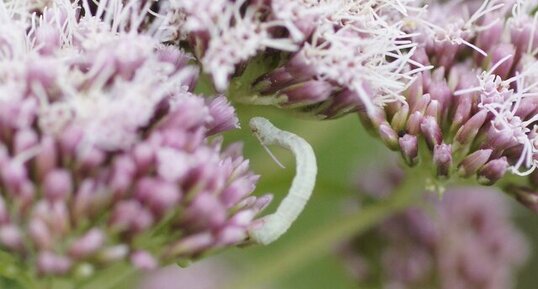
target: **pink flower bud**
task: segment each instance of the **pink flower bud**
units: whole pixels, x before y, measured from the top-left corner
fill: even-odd
[[[420,125],[421,130],[430,149],[433,149],[434,146],[440,144],[442,140],[442,133],[440,128],[437,122],[434,117],[430,116],[426,116]]]
[[[509,165],[505,156],[501,158],[492,160],[485,164],[478,172],[478,181],[482,184],[489,185],[493,184],[504,176],[508,169]]]
[[[460,163],[458,168],[460,176],[465,177],[469,177],[476,173],[489,159],[492,152],[492,150],[488,149],[484,149],[482,150],[478,150],[474,152],[469,155]]]
[[[88,256],[93,254],[103,246],[105,239],[105,234],[99,229],[91,229],[85,234],[73,242],[69,249],[69,253],[72,257],[77,259],[84,258]]]
[[[35,159],[35,163],[37,172],[37,178],[42,182],[46,175],[56,167],[58,160],[57,143],[50,137],[46,137],[41,140],[39,152]]]
[[[448,177],[449,175],[452,164],[452,153],[451,146],[443,143],[442,144],[434,146],[433,155],[433,163],[436,168],[436,172],[437,176],[442,177]]]
[[[0,242],[6,247],[12,250],[21,250],[24,246],[22,237],[23,237],[19,228],[12,224],[8,224],[1,227],[0,228]]]
[[[71,268],[72,262],[69,258],[62,256],[57,255],[50,252],[46,251],[42,252],[38,255],[37,262],[37,267],[40,274],[47,275],[63,275],[67,273]]]
[[[219,96],[209,102],[209,112],[213,120],[208,124],[208,130],[207,134],[210,135],[233,129],[239,128],[239,121],[235,114],[235,110],[229,103],[225,96]]]
[[[491,62],[493,65],[497,63],[505,57],[509,55],[513,55],[509,59],[503,62],[493,73],[500,76],[504,79],[509,77],[509,74],[515,61],[515,55],[516,51],[512,44],[499,44],[492,49],[491,58]]]
[[[421,128],[421,124],[424,118],[423,114],[421,112],[417,111],[410,115],[409,119],[407,123],[407,129],[406,127],[407,132],[411,135],[415,135],[416,136],[420,134]]]
[[[130,260],[133,265],[137,268],[146,271],[153,270],[157,268],[158,266],[157,260],[149,253],[145,251],[137,251],[132,254],[131,255]]]
[[[404,136],[399,139],[399,144],[401,149],[401,153],[403,158],[406,162],[408,165],[413,166],[417,164],[418,162],[418,140],[417,136],[409,134],[405,134]]]
[[[398,136],[396,132],[392,129],[388,123],[382,123],[379,127],[379,134],[381,139],[389,149],[393,150],[397,150],[399,146],[398,141]]]
[[[50,172],[45,176],[44,183],[43,193],[46,198],[51,201],[61,200],[65,200],[70,197],[72,193],[72,189],[73,185],[70,173],[64,170],[55,170]]]
[[[35,132],[29,129],[25,130],[18,131],[15,135],[14,142],[15,149],[14,147],[14,150],[15,154],[19,154],[30,149],[35,147],[37,145],[38,141],[38,137]]]
[[[454,139],[460,144],[465,145],[471,143],[474,139],[479,130],[486,120],[488,114],[486,110],[481,110],[470,118],[458,131]]]
[[[33,218],[28,225],[28,229],[30,237],[34,245],[41,249],[51,249],[53,245],[54,241],[54,237],[48,228],[47,224],[38,218]]]
[[[280,92],[281,94],[286,96],[286,102],[282,105],[293,107],[299,105],[304,105],[313,104],[319,102],[324,101],[330,97],[334,90],[334,87],[329,82],[318,80],[310,80],[305,82],[296,84],[288,87]]]

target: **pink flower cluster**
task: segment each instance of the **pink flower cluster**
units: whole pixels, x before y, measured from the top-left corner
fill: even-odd
[[[413,206],[391,217],[365,235],[354,239],[343,248],[342,254],[350,272],[354,274],[360,284],[374,287],[408,289],[419,288],[462,289],[466,288],[487,289],[502,289],[515,288],[513,280],[518,267],[524,263],[528,254],[527,243],[519,230],[511,223],[509,205],[503,195],[493,190],[476,187],[460,187],[447,190],[441,199],[428,193],[424,195],[424,204]],[[365,193],[374,198],[386,198],[405,177],[397,167],[389,167],[384,171],[371,169],[368,177],[361,176],[358,188],[361,193]],[[372,190],[375,180],[385,178],[384,196]]]
[[[209,251],[244,243],[248,240],[247,231],[254,218],[270,201],[270,196],[251,197],[258,177],[250,171],[248,161],[242,157],[240,143],[222,149],[220,138],[208,137],[239,126],[234,110],[224,96],[207,98],[191,93],[198,76],[198,70],[188,65],[193,57],[178,48],[161,43],[169,32],[153,28],[160,19],[151,18],[150,1],[102,1],[98,5],[83,0],[80,4],[59,0],[37,6],[11,0],[0,4],[0,245],[29,271],[40,275],[83,275],[116,262],[127,261],[142,269],[151,269],[163,264],[196,258]]]
[[[465,178],[475,176],[481,184],[490,185],[497,182],[507,173],[531,177],[518,179],[515,185],[511,183],[509,191],[528,201],[533,198],[526,193],[536,189],[538,151],[537,147],[538,93],[537,81],[538,23],[533,15],[537,3],[533,1],[467,1],[462,3],[432,3],[428,9],[428,13],[411,19],[416,24],[414,40],[418,47],[411,58],[422,65],[416,68],[427,66],[433,69],[419,72],[410,86],[403,93],[404,101],[390,103],[383,107],[360,112],[363,122],[391,149],[400,151],[405,161],[412,167],[420,162],[433,167],[436,176],[442,179],[456,175]],[[421,157],[420,150],[430,151]],[[424,139],[426,146],[420,145]]]

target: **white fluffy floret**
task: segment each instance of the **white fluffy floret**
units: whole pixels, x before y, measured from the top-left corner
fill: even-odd
[[[293,39],[276,37],[269,31],[276,27],[285,26],[284,22],[261,19],[262,9],[262,4],[247,4],[245,0],[230,1],[226,0],[211,1],[207,0],[190,1],[178,0],[171,0],[171,7],[182,10],[187,15],[186,20],[179,29],[191,33],[207,33],[208,41],[206,50],[201,60],[204,70],[212,75],[216,88],[221,91],[226,89],[229,78],[235,70],[235,66],[247,60],[266,48],[270,48],[288,51],[296,51],[298,47]],[[241,10],[246,5],[245,12]]]
[[[487,110],[494,115],[492,122],[493,127],[504,133],[510,134],[514,140],[522,146],[521,154],[515,164],[509,168],[515,174],[524,176],[533,172],[538,166],[538,136],[537,132],[538,128],[536,124],[538,120],[538,115],[531,116],[526,119],[522,119],[518,114],[522,101],[529,99],[536,99],[538,96],[538,83],[534,82],[528,82],[530,77],[536,76],[536,69],[533,67],[524,70],[519,74],[507,80],[501,80],[500,77],[492,74],[494,68],[482,74],[479,80],[481,85],[479,90],[475,88],[467,91],[480,91],[480,100],[479,107]],[[510,85],[514,85],[515,89],[509,89]]]
[[[411,41],[411,35],[404,32],[402,28],[409,13],[416,13],[419,9],[408,7],[404,4],[411,1],[341,1],[341,7],[333,14],[328,16],[321,21],[310,42],[305,44],[301,52],[306,60],[317,72],[320,77],[335,82],[356,92],[368,110],[375,105],[382,106],[387,103],[405,100],[401,94],[413,78],[415,73],[428,68],[410,59],[417,46]],[[409,64],[416,65],[416,69],[411,70]]]

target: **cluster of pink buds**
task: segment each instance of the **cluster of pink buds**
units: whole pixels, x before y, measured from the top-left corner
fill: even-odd
[[[471,1],[463,3],[433,3],[426,14],[411,18],[410,33],[415,31],[414,41],[418,46],[411,59],[421,65],[410,63],[412,67],[431,67],[431,70],[421,71],[403,93],[404,100],[390,103],[383,107],[360,112],[362,121],[391,149],[400,151],[407,165],[431,165],[436,177],[444,179],[454,176],[466,178],[475,176],[481,184],[491,185],[500,180],[505,174],[530,175],[529,179],[519,178],[517,184],[510,184],[510,190],[517,193],[538,190],[538,172],[534,169],[538,165],[537,116],[538,112],[537,59],[538,39],[537,18],[531,16],[537,4],[532,1],[484,1],[480,3]],[[527,204],[533,196],[527,196]],[[469,15],[462,19],[461,15]]]
[[[447,190],[441,200],[427,192],[423,204],[411,207],[391,217],[365,235],[357,238],[345,245],[342,252],[349,270],[359,283],[368,287],[397,288],[406,289],[425,288],[453,289],[458,288],[495,289],[516,288],[513,279],[517,270],[524,262],[528,254],[527,243],[520,232],[511,222],[509,205],[505,197],[497,191],[478,187],[460,187]],[[367,193],[371,198],[384,199],[404,180],[404,174],[396,167],[390,167],[384,172],[380,170],[370,170],[371,176],[366,177],[362,176],[358,188],[361,193]],[[387,195],[381,195],[370,189],[377,178],[384,178]],[[393,178],[396,172],[401,177]]]
[[[26,6],[17,1],[0,2],[0,247],[28,272],[40,276],[58,275],[79,276],[118,262],[129,262],[137,268],[152,269],[163,264],[196,258],[207,252],[248,242],[248,228],[255,217],[270,201],[270,196],[257,198],[251,195],[258,177],[251,172],[238,144],[221,149],[221,139],[208,137],[239,126],[234,110],[223,96],[207,98],[191,93],[199,71],[187,64],[193,58],[178,48],[162,44],[161,40],[168,32],[153,28],[157,19],[151,19],[150,1],[103,1],[99,4],[83,1],[79,4],[58,0],[39,6]]]

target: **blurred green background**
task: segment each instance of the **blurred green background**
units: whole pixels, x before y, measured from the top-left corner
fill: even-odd
[[[318,161],[318,178],[313,196],[303,213],[285,236],[269,246],[258,246],[229,250],[217,257],[226,259],[236,273],[235,277],[221,286],[229,289],[247,288],[251,289],[266,288],[291,289],[335,289],[359,288],[349,275],[343,263],[334,252],[338,242],[320,248],[315,246],[309,247],[309,241],[323,235],[324,226],[346,218],[346,208],[356,206],[354,196],[359,193],[351,187],[351,183],[361,164],[382,161],[387,153],[391,153],[379,142],[364,131],[356,115],[349,115],[341,119],[325,121],[307,120],[299,118],[290,118],[288,113],[268,107],[243,107],[239,105],[237,108],[243,129],[228,132],[225,136],[227,142],[240,141],[244,142],[245,156],[250,159],[252,170],[261,175],[256,194],[268,192],[275,194],[275,199],[272,204],[265,212],[272,212],[281,199],[287,192],[294,173],[294,162],[291,154],[277,147],[271,147],[272,151],[286,168],[282,169],[273,161],[250,132],[248,126],[248,120],[254,116],[263,116],[271,120],[277,127],[298,134],[310,142],[316,153]],[[510,199],[514,208],[514,216],[520,228],[524,231],[531,246],[531,254],[529,261],[517,277],[517,288],[532,289],[538,288],[538,278],[533,270],[538,266],[538,255],[531,245],[538,237],[538,217]]]

